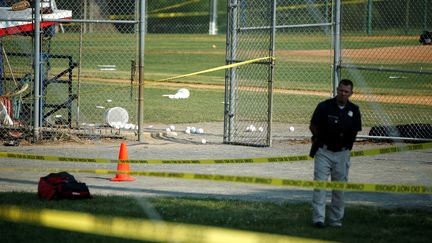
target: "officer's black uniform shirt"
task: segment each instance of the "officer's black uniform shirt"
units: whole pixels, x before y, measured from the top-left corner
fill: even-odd
[[[358,106],[348,101],[348,103],[341,109],[337,104],[336,98],[332,98],[319,103],[314,112],[311,121],[311,125],[317,126],[318,134],[316,134],[319,145],[326,145],[330,150],[337,151],[341,150],[343,148],[352,150],[353,145],[357,132],[362,130],[362,128],[360,111]]]

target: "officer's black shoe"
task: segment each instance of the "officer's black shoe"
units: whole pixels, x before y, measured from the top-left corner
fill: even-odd
[[[316,222],[312,224],[314,225],[313,226],[316,228],[324,228],[325,226],[323,222]]]

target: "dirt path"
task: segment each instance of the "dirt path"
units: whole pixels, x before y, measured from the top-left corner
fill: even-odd
[[[354,94],[352,98],[354,100],[366,101],[371,102],[376,102],[404,104],[408,104],[425,105],[432,106],[432,96],[406,96],[384,95],[376,95]],[[157,87],[166,86],[171,87],[205,89],[211,89],[222,90],[225,88],[224,85],[212,84],[184,83],[186,82],[166,82],[150,81],[146,81],[145,86]],[[275,88],[274,91],[275,93],[284,94],[309,95],[324,97],[329,97],[332,95],[328,92],[309,90],[291,90],[287,89]],[[266,92],[266,89],[258,90],[258,88],[245,86],[244,89],[251,90]]]
[[[353,94],[352,100],[375,102],[398,104],[408,104],[421,105],[432,106],[432,96],[421,96],[407,95],[403,96],[397,95],[379,95],[375,94],[371,95],[361,94]],[[152,81],[146,80],[144,85],[147,87],[161,87],[184,88],[204,89],[215,90],[221,90],[225,89],[224,84],[208,84],[198,83],[178,82],[174,82]],[[311,95],[315,96],[326,97],[330,97],[332,93],[328,92],[311,90],[299,90],[278,88],[274,88],[274,93],[279,94]],[[119,79],[113,79],[91,78],[92,81],[102,81],[105,83],[109,82],[112,83],[129,83],[129,80]],[[244,86],[242,88],[246,90],[260,92],[265,92],[268,90],[263,88]]]

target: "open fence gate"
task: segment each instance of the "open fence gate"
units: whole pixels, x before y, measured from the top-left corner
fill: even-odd
[[[262,60],[245,65],[234,67],[226,71],[225,84],[224,143],[255,146],[271,146],[273,134],[283,133],[294,120],[301,123],[308,122],[309,118],[317,104],[317,100],[309,97],[304,98],[299,95],[291,97],[280,95],[281,91],[289,89],[305,90],[318,87],[334,89],[340,77],[340,15],[332,14],[336,12],[340,13],[340,0],[313,1],[309,0],[227,0],[228,9],[227,13],[226,64],[232,64],[248,60],[251,61],[268,56],[268,59]],[[318,45],[325,48],[326,52],[317,64],[315,56],[304,51],[296,52],[291,50],[316,50]]]
[[[224,139],[224,143],[255,146],[271,146],[272,102],[272,94],[274,63],[273,54],[275,43],[275,22],[276,0],[227,0],[228,11],[227,24],[227,31],[226,64],[233,64],[245,61],[249,61],[265,57],[269,58],[244,65],[235,67],[226,70],[225,81]]]

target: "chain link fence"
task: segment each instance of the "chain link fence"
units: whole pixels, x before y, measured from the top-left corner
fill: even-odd
[[[227,80],[226,83],[227,91],[225,97],[225,115],[224,142],[227,143],[263,146],[270,146],[271,118],[271,91],[271,80],[273,65],[270,59],[258,61],[248,65],[232,68],[226,71]],[[228,3],[229,11],[229,20],[227,40],[227,64],[237,63],[267,57],[271,57],[273,48],[273,19],[269,16],[274,16],[273,11],[274,7],[271,1],[231,1]]]
[[[312,113],[318,102],[326,97],[330,97],[332,88],[332,66],[333,62],[332,29],[332,1],[301,1],[286,0],[277,2],[276,14],[277,18],[276,47],[275,51],[276,63],[276,73],[274,83],[275,89],[273,115],[273,121],[277,122],[288,123],[287,128],[291,123],[294,127],[298,124],[308,124]]]
[[[419,43],[419,36],[426,30],[430,30],[432,18],[428,14],[432,6],[430,1],[374,1],[370,0],[360,1],[340,1],[340,8],[336,8],[338,1],[281,0],[276,2],[276,27],[274,56],[276,63],[273,87],[272,124],[275,128],[272,132],[273,138],[284,136],[309,136],[308,126],[311,115],[319,101],[332,97],[335,88],[334,81],[344,78],[352,79],[355,84],[355,93],[351,99],[362,108],[364,130],[360,136],[369,137],[387,137],[413,139],[432,139],[431,114],[432,97],[430,95],[432,52],[430,46]],[[252,1],[242,1],[237,1],[238,7],[252,15],[252,11],[247,8],[249,3],[268,7],[273,1],[256,3]],[[247,41],[238,40],[235,44],[239,48],[246,48],[250,52],[257,52],[256,48],[247,46]],[[340,21],[340,40],[337,40],[336,21]],[[261,108],[249,111],[251,117],[261,113]],[[262,26],[257,16],[254,28]],[[255,86],[250,78],[244,86]],[[288,127],[294,127],[290,131],[300,128],[298,132],[289,132]],[[249,136],[249,142],[255,142],[254,136]],[[337,20],[336,10],[340,13],[341,19]],[[242,82],[237,79],[230,82]],[[234,132],[241,129],[234,127]],[[245,140],[240,135],[239,140]]]
[[[123,36],[124,26],[135,26],[135,24],[125,24],[109,23],[112,9],[116,9],[120,5],[118,1],[56,1],[41,1],[41,25],[40,45],[36,44],[38,40],[34,34],[34,29],[36,12],[32,1],[25,9],[14,9],[15,1],[4,1],[2,9],[2,30],[1,43],[3,51],[3,66],[7,65],[2,74],[3,94],[12,91],[13,97],[4,99],[13,101],[11,107],[13,111],[11,118],[13,125],[22,128],[12,136],[22,136],[23,132],[39,123],[42,130],[42,139],[63,136],[69,137],[76,133],[92,136],[102,134],[116,135],[120,126],[131,126],[136,120],[136,94],[132,86],[134,65],[136,58],[137,35],[133,32]],[[35,47],[40,48],[40,66],[35,69]],[[29,87],[17,96],[13,94],[13,90],[19,90],[24,84]],[[121,2],[134,9],[134,1]],[[124,112],[116,107],[124,107],[130,114]],[[25,80],[26,74],[31,74],[32,78]],[[40,84],[33,79],[38,76]]]
[[[230,104],[224,95],[225,75],[229,76],[231,72],[222,70],[184,77],[177,76],[221,66],[227,64],[271,55],[272,37],[274,41],[275,68],[273,73],[268,66],[256,63],[237,67],[241,88],[227,89],[236,92],[242,97],[234,108],[238,116],[235,129],[231,132],[240,138],[239,143],[260,144],[272,138],[284,138],[310,135],[307,127],[313,110],[318,102],[332,96],[334,72],[334,53],[333,30],[335,0],[312,1],[308,0],[276,0],[276,29],[274,38],[267,30],[246,30],[238,33],[236,58],[229,58],[233,51],[226,47],[227,15],[230,4],[237,3],[239,27],[269,27],[272,21],[270,11],[274,1],[225,0],[164,0],[160,1],[146,1],[146,20],[144,74],[144,123],[185,124],[200,122],[224,122],[224,105]],[[68,137],[75,135],[92,137],[109,136],[126,136],[136,140],[138,119],[139,0],[124,0],[41,1],[42,12],[39,73],[42,87],[34,87],[35,37],[33,33],[34,11],[32,7],[12,10],[17,1],[3,0],[0,4],[0,42],[2,54],[0,60],[0,97],[4,105],[1,129],[6,129],[2,134],[20,137],[31,134],[36,114],[45,137],[51,138],[53,133]],[[371,135],[402,136],[405,132],[391,127],[416,124],[414,129],[420,134],[431,123],[430,94],[432,51],[431,46],[419,44],[419,36],[423,31],[432,29],[432,1],[355,0],[341,2],[341,62],[337,65],[341,78],[351,78],[355,83],[355,95],[351,98],[361,106],[365,128],[361,135],[368,135],[373,126],[378,133]],[[164,95],[174,95],[181,88],[189,88],[189,99],[171,99]],[[272,76],[271,93],[267,93]],[[295,132],[287,131],[290,126],[295,127]],[[5,110],[11,121],[5,121]]]
[[[353,98],[361,106],[365,123],[372,130],[366,130],[367,135],[378,136],[419,138],[432,138],[432,108],[432,96],[430,96],[432,77],[432,47],[419,42],[420,36],[423,32],[432,29],[432,2],[427,0],[413,1],[409,0],[401,1],[365,1],[358,3],[342,4],[342,76],[356,81],[356,94]]]

